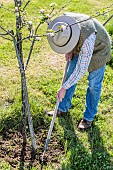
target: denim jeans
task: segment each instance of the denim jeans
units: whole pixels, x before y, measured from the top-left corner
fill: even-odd
[[[88,76],[88,86],[86,94],[86,104],[84,114],[84,119],[89,121],[93,121],[95,116],[97,112],[98,104],[100,97],[101,90],[102,86],[102,82],[104,75],[106,65],[105,65],[97,70],[90,72]],[[76,84],[67,89],[66,92],[65,96],[62,101],[63,102],[60,102],[58,110],[62,111],[63,112],[67,112],[71,106],[71,102],[76,86]],[[67,71],[66,81],[70,75],[71,75],[73,71],[76,66],[78,58],[78,56],[74,58],[70,61]]]

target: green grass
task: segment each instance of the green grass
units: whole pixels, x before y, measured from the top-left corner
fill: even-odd
[[[58,155],[59,163],[48,162],[47,166],[43,166],[45,170],[113,170],[113,125],[112,121],[113,113],[113,62],[111,62],[107,65],[106,69],[98,112],[93,126],[88,132],[79,132],[76,127],[79,120],[83,115],[84,108],[85,102],[85,93],[87,86],[87,74],[79,82],[75,94],[72,101],[72,106],[67,117],[60,118],[56,118],[54,129],[52,135],[54,137],[63,145],[64,150],[64,154]],[[64,56],[59,55],[53,52],[50,48],[45,38],[43,38],[40,42],[36,42],[32,56],[26,72],[28,92],[29,92],[29,99],[31,108],[31,112],[33,116],[34,127],[35,133],[38,127],[42,125],[42,124],[46,126],[46,130],[42,129],[45,135],[45,131],[48,131],[51,119],[44,115],[44,110],[46,109],[50,110],[54,108],[56,101],[55,97],[56,93],[60,86],[65,65]],[[16,58],[14,48],[12,43],[4,39],[0,38],[0,110],[0,128],[2,133],[9,130],[16,131],[20,127],[21,121],[21,84],[20,75],[18,67],[18,63]],[[64,11],[72,11],[79,12],[91,15],[96,13],[100,9],[110,5],[113,1],[105,0],[100,1],[96,0],[84,0],[80,1],[76,0],[72,0],[74,1],[68,5]],[[33,0],[27,9],[27,16],[28,20],[32,20],[35,25],[38,21],[39,13],[40,8],[46,8],[47,12],[50,10],[49,4],[53,2],[52,0],[45,1],[43,0],[37,2],[37,0]],[[3,19],[2,25],[7,29],[15,29],[15,17],[9,11],[5,11],[2,9],[0,9],[0,17],[2,21]],[[26,41],[23,44],[23,53],[25,62],[27,58],[30,46],[30,42]],[[5,170],[11,169],[11,165],[7,161],[0,159],[2,162],[0,169]],[[105,26],[111,35],[113,40],[113,19]],[[58,8],[62,7],[62,6],[66,1],[54,0],[58,4]],[[103,23],[108,19],[102,16],[101,16],[97,18]],[[13,8],[13,2],[9,3],[3,3],[8,7]],[[46,27],[45,25],[40,28],[40,33],[43,34]],[[23,32],[23,37],[27,36],[27,28]],[[39,164],[37,167],[33,167],[32,170],[39,169]],[[49,147],[53,148],[52,141],[50,141],[50,145]]]

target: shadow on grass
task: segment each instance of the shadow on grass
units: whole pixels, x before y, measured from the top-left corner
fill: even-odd
[[[104,143],[101,137],[101,135],[99,129],[96,125],[92,125],[94,126],[87,132],[88,136],[89,144],[90,142],[91,156],[91,169],[94,170],[92,169],[96,170],[94,169],[101,170],[113,170],[113,159],[109,154],[107,151],[108,150],[104,147]],[[96,164],[96,168],[95,166]]]
[[[88,136],[88,140],[91,148],[87,149],[91,151],[90,152],[86,150],[82,143],[78,138],[76,133],[75,132],[73,124],[72,117],[69,115],[63,118],[59,118],[59,124],[62,125],[62,126],[64,130],[64,142],[66,146],[64,146],[66,156],[66,160],[62,162],[61,169],[59,170],[113,170],[113,162],[110,160],[112,159],[111,157],[104,146],[103,142],[100,135],[100,132],[97,126],[93,125],[91,129],[86,132]],[[85,132],[80,132],[83,133]]]

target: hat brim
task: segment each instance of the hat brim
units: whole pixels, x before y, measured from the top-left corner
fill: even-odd
[[[48,42],[53,50],[54,51],[60,54],[64,54],[68,53],[73,50],[73,49],[76,45],[79,39],[80,33],[80,28],[79,24],[78,24],[75,22],[77,22],[75,19],[69,16],[64,16],[66,15],[62,16],[56,18],[49,24],[48,29],[52,29],[53,25],[58,22],[64,22],[68,24],[69,25],[71,25],[72,35],[68,43],[64,46],[60,47],[53,43],[52,38],[51,36],[47,36],[47,38]],[[76,23],[77,24],[73,24],[75,23]]]

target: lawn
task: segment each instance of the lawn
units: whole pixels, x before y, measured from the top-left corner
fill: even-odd
[[[23,153],[22,146],[21,123],[21,84],[20,73],[18,68],[18,64],[15,53],[13,43],[0,37],[0,116],[0,170],[25,169],[37,170],[41,169],[40,159],[44,149],[45,142],[51,121],[51,117],[49,117],[45,114],[45,110],[49,110],[54,109],[56,101],[55,94],[60,87],[66,62],[65,63],[64,55],[60,55],[53,52],[50,48],[45,37],[43,37],[40,41],[35,44],[29,64],[26,71],[26,75],[29,99],[34,126],[36,140],[38,151],[36,157],[32,157],[31,147],[31,143],[28,126],[27,127],[27,146]],[[113,62],[109,62],[107,65],[99,104],[98,113],[91,129],[87,131],[83,132],[77,130],[77,125],[80,118],[82,118],[85,104],[85,94],[87,86],[87,73],[79,82],[74,96],[72,102],[72,106],[68,114],[62,117],[56,119],[49,146],[44,159],[44,164],[42,168],[44,170],[113,170],[113,93]],[[60,12],[69,11],[83,13],[91,15],[95,15],[98,10],[102,10],[106,7],[113,3],[113,0],[100,0],[102,1],[94,0],[74,0],[66,6],[64,10]],[[39,12],[44,7],[48,14],[50,10],[49,4],[53,2],[52,0],[36,2],[38,0],[32,0],[27,8],[27,13],[26,20],[32,20],[35,25],[39,22]],[[0,8],[0,25],[1,25],[10,30],[15,28],[15,17],[13,13],[7,10]],[[31,43],[27,40],[23,44],[23,51],[24,61],[26,62],[28,55],[29,48]],[[113,42],[113,18],[106,26],[106,28],[109,32]],[[6,8],[14,9],[14,5],[12,0],[1,0]],[[57,5],[56,13],[67,1],[54,0]],[[98,20],[103,23],[109,18],[112,13],[111,11],[108,16],[99,16]],[[45,23],[39,31],[40,34],[44,34],[47,27]],[[27,28],[22,33],[23,38],[27,35]]]

